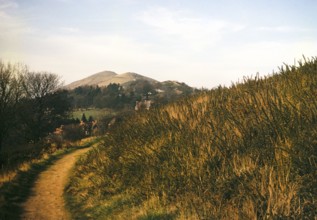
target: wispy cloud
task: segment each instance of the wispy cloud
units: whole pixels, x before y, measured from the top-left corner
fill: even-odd
[[[182,7],[162,1],[161,7],[153,5],[153,1],[142,0],[119,0],[115,3],[97,0],[60,0],[48,1],[37,5],[17,4],[21,0],[0,0],[0,58],[26,63],[35,70],[48,70],[63,75],[66,81],[70,82],[96,72],[108,69],[117,72],[134,71],[159,80],[173,79],[183,81],[198,87],[219,84],[229,84],[244,75],[254,74],[258,71],[263,74],[268,73],[283,62],[292,63],[295,57],[316,55],[317,48],[316,39],[316,29],[301,18],[302,14],[296,15],[301,23],[287,22],[284,26],[279,23],[278,18],[271,23],[250,15],[245,19],[236,20],[237,16],[229,16],[221,12],[211,14],[209,10],[198,10],[192,7],[197,2],[185,1]],[[301,26],[305,21],[308,26]],[[186,2],[191,2],[185,8]]]
[[[11,0],[0,0],[0,54],[0,58],[6,60],[19,62],[23,60],[21,53],[21,48],[23,48],[25,44],[25,40],[28,35],[34,33],[34,28],[26,24],[24,20],[20,16],[19,18],[19,13],[15,13],[19,10],[19,5],[15,1]]]
[[[311,29],[307,28],[298,27],[286,26],[263,26],[261,27],[257,27],[256,29],[257,31],[274,32],[305,32],[311,31]]]
[[[17,17],[11,16],[8,14],[0,11],[0,21],[1,19],[0,26],[0,36],[6,37],[7,38],[16,37],[20,34],[30,33],[34,30],[33,29],[23,22],[23,20]]]
[[[17,16],[13,15],[9,12],[6,11],[7,8],[2,8],[2,10],[0,5],[0,37],[2,37],[6,39],[9,39],[18,37],[18,35],[32,32],[32,28],[27,25],[23,20]],[[0,46],[2,42],[1,41]]]
[[[18,7],[18,3],[14,2],[16,1],[10,0],[0,0],[0,11],[7,9],[13,8],[17,8]]]
[[[170,40],[174,40],[182,43],[189,46],[193,49],[202,49],[206,47],[215,45],[222,37],[225,33],[236,32],[241,30],[245,28],[245,25],[237,24],[222,20],[216,20],[209,18],[198,16],[190,15],[190,12],[186,11],[176,10],[172,10],[165,8],[159,7],[155,7],[157,8],[152,8],[143,12],[137,19],[142,22],[151,28],[156,34],[166,38]]]
[[[11,12],[13,12],[18,8],[18,4],[13,0],[0,0],[0,36],[4,37],[4,36],[8,38],[13,37],[21,33],[29,32],[30,28],[23,22],[23,20],[13,13],[11,15]]]
[[[80,31],[80,29],[75,27],[61,27],[59,28],[61,32],[68,33],[72,33],[70,34],[75,33],[79,33]]]
[[[176,60],[173,57],[162,54],[153,53],[147,50],[147,46],[141,42],[137,42],[127,37],[114,34],[108,34],[92,35],[82,32],[71,34],[59,32],[53,35],[42,37],[35,36],[28,38],[28,44],[23,49],[19,51],[20,56],[23,57],[23,62],[27,63],[31,68],[35,65],[38,70],[46,70],[65,74],[65,80],[69,82],[74,81],[74,76],[86,74],[90,74],[106,69],[118,72],[135,71],[140,73],[144,72],[144,66],[150,66],[145,74],[153,72],[151,68],[158,69],[162,68],[162,64],[167,65],[171,64]]]

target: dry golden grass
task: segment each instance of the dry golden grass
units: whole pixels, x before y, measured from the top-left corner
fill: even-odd
[[[141,114],[136,114],[125,121],[101,142],[99,146],[78,163],[68,188],[69,204],[75,215],[89,216],[94,219],[114,219],[119,216],[125,216],[128,212],[137,219],[316,219],[317,201],[317,118],[317,58],[308,59],[304,58],[304,62],[299,62],[298,66],[283,66],[279,73],[266,78],[245,78],[242,84],[233,84],[230,88],[220,87]],[[113,202],[110,209],[106,201]],[[117,201],[116,197],[126,195]]]

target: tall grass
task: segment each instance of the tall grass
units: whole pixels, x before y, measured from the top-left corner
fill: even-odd
[[[269,77],[245,77],[242,83],[233,84],[230,88],[219,87],[148,112],[134,115],[109,135],[105,136],[103,142],[78,163],[67,191],[69,198],[69,205],[77,217],[97,219],[216,219],[317,219],[317,58],[305,59],[296,66],[284,66],[276,73]]]

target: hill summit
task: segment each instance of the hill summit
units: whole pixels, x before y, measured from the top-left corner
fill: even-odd
[[[148,81],[152,83],[159,82],[153,79],[136,73],[130,72],[128,72],[120,74],[110,71],[103,71],[98,73],[97,73],[85,78],[71,83],[67,85],[66,86],[67,89],[73,89],[82,86],[90,86],[97,85],[100,87],[108,86],[109,84],[114,83],[120,84],[124,86],[131,83],[132,82],[140,80],[144,81]]]

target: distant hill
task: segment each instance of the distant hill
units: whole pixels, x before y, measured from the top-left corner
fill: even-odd
[[[129,72],[121,74],[118,74],[114,72],[110,71],[104,71],[92,75],[83,79],[76,81],[65,86],[68,89],[74,89],[81,86],[96,86],[103,87],[107,86],[112,83],[120,84],[120,85],[124,86],[136,81],[147,81],[151,83],[157,83],[158,81],[148,77],[140,75],[140,74]]]
[[[160,82],[151,78],[135,73],[130,72],[119,74],[109,71],[104,71],[92,75],[83,79],[74,82],[64,87],[70,90],[70,97],[73,99],[73,108],[108,108],[116,111],[121,110],[134,110],[136,101],[150,100],[157,105],[165,104],[181,97],[193,94],[197,90],[183,83],[175,81],[168,81]]]

